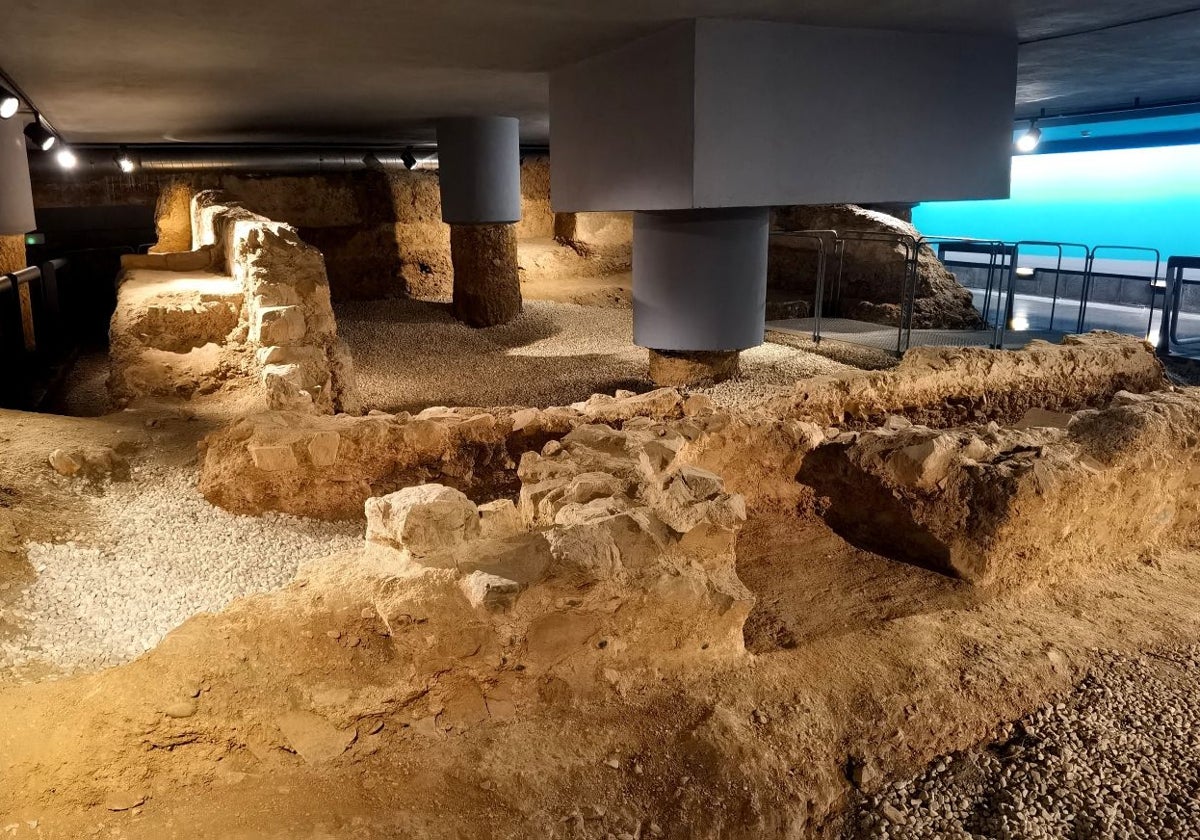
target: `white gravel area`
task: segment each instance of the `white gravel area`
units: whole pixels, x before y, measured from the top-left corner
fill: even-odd
[[[194,614],[220,610],[242,595],[275,589],[290,581],[301,563],[360,545],[364,526],[355,522],[331,523],[278,514],[255,517],[235,515],[210,505],[194,487],[194,471],[152,464],[134,465],[131,481],[103,485],[102,492],[84,482],[62,479],[62,492],[79,494],[97,527],[61,543],[29,543],[25,550],[37,577],[17,598],[11,616],[19,628],[16,637],[0,640],[0,672],[20,673],[26,666],[49,667],[66,674],[115,665],[137,657]]]
[[[1187,646],[1134,657],[1105,653],[1073,694],[1063,702],[1041,710],[1016,724],[1005,741],[937,759],[921,776],[893,783],[881,796],[871,797],[848,826],[844,838],[1072,838],[1200,838],[1200,646]]]
[[[525,301],[522,316],[507,325],[475,330],[453,320],[446,304],[401,299],[335,304],[340,335],[349,343],[365,407],[386,411],[416,410],[433,405],[499,406],[514,405],[543,407],[580,401],[595,393],[611,393],[618,389],[645,391],[654,387],[647,377],[647,351],[632,344],[632,313],[629,309],[593,307],[545,301]],[[768,396],[802,378],[854,369],[847,365],[804,351],[769,343],[742,353],[742,375],[705,391],[721,404],[745,406]]]

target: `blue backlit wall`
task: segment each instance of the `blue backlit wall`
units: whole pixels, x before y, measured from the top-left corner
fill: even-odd
[[[922,203],[913,210],[914,225],[925,234],[964,236],[1012,241],[1035,239],[1101,244],[1145,245],[1161,249],[1164,255],[1200,255],[1200,145],[1017,156],[1013,158],[1011,199],[992,201]]]

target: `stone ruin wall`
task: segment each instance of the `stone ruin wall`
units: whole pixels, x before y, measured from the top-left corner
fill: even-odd
[[[182,175],[140,171],[128,176],[59,178],[41,173],[34,179],[37,206],[135,204],[155,206],[160,250],[177,252],[191,250],[190,201],[199,190],[218,189],[269,218],[289,224],[324,255],[333,300],[366,299],[407,296],[448,300],[453,283],[448,230],[441,220],[437,171],[367,170],[290,175],[267,173],[189,173]],[[632,216],[628,213],[553,213],[550,201],[550,157],[529,155],[521,164],[523,218],[516,228],[519,243],[557,242],[565,248],[520,248],[518,257],[523,281],[626,273],[631,270]],[[850,254],[844,289],[847,316],[883,323],[896,322],[899,253],[892,248],[867,245]],[[979,323],[969,295],[928,249],[922,250],[915,326],[970,327]],[[904,219],[847,205],[776,209],[774,225],[783,230],[821,227],[913,231]],[[770,253],[769,286],[782,291],[810,295],[815,257],[806,245],[774,240]]]
[[[483,508],[517,496],[528,521],[557,525],[607,493],[562,489],[576,479],[590,488],[626,487],[635,473],[652,482],[639,496],[668,507],[683,490],[653,476],[686,473],[684,484],[694,490],[704,483],[736,495],[750,512],[792,515],[807,509],[855,545],[985,586],[1016,585],[1060,575],[1070,567],[1120,559],[1129,546],[1167,548],[1194,540],[1200,520],[1200,450],[1193,431],[1200,422],[1200,397],[1167,387],[1160,363],[1145,343],[1112,334],[1091,334],[1062,345],[1039,344],[1024,351],[929,350],[895,371],[819,378],[748,413],[716,409],[706,397],[662,389],[644,394],[596,395],[584,403],[548,409],[432,408],[418,414],[321,417],[275,413],[253,416],[208,437],[203,446],[200,491],[213,503],[244,514],[273,510],[331,518],[354,517],[367,501],[417,485],[446,487]],[[564,453],[588,452],[585,463],[557,470]],[[671,510],[654,514],[678,534],[687,530]],[[628,511],[595,503],[605,518]]]
[[[288,223],[325,256],[333,300],[370,299],[407,296],[428,299],[449,299],[453,282],[449,227],[442,222],[437,171],[419,169],[290,175],[187,175],[163,182],[156,207],[159,249],[188,250],[191,235],[190,202],[197,191],[213,187],[272,219]],[[522,220],[515,226],[519,242],[558,241],[564,248],[518,254],[523,280],[569,275],[586,276],[628,271],[631,263],[632,224],[630,214],[555,214],[550,207],[549,158],[530,156],[521,164]]]
[[[323,256],[317,249],[302,241],[294,227],[257,214],[219,191],[204,191],[192,196],[188,242],[197,244],[193,250],[166,252],[161,242],[155,253],[125,256],[111,332],[112,373],[109,386],[119,405],[142,396],[185,395],[215,391],[229,381],[248,377],[261,395],[261,405],[269,409],[319,413],[360,412],[349,349],[337,336]],[[172,381],[171,354],[187,353],[212,346],[218,359],[206,382],[198,384]],[[165,244],[177,245],[180,240],[168,237]]]

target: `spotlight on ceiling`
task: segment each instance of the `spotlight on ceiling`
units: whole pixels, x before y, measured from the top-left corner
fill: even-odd
[[[1041,130],[1036,125],[1036,121],[1031,121],[1029,129],[1016,141],[1016,146],[1017,150],[1023,153],[1028,153],[1034,151],[1038,146],[1040,142],[1042,134]]]
[[[56,154],[56,162],[64,169],[72,169],[76,167],[78,159],[74,152],[68,146],[62,146]]]
[[[401,155],[401,161],[408,170],[412,170],[416,166],[418,162],[413,153],[412,147],[411,146],[404,149]]]
[[[114,157],[114,161],[121,172],[127,174],[131,173],[135,170],[136,166],[135,162],[123,146]]]
[[[35,115],[34,121],[25,127],[24,132],[25,136],[38,148],[43,151],[48,151],[55,145],[57,138],[54,134],[42,124],[39,116]]]
[[[4,119],[8,119],[14,116],[18,111],[20,104],[20,100],[13,92],[0,85],[0,118]]]

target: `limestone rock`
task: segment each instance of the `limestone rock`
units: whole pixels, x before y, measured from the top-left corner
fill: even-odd
[[[307,450],[312,464],[317,467],[333,466],[336,462],[340,441],[340,437],[337,432],[330,431],[316,433],[310,440],[307,446]]]
[[[479,515],[476,506],[460,491],[438,484],[427,484],[402,490],[380,498],[369,499],[366,504],[367,540],[404,550],[408,556],[418,562],[434,560],[438,556],[454,550],[467,541],[478,538],[481,532]]]
[[[460,584],[466,597],[473,607],[489,609],[507,609],[514,603],[522,588],[520,584],[515,581],[480,571],[476,571],[461,579]]]
[[[248,450],[255,467],[261,470],[269,472],[293,470],[299,466],[294,452],[290,446],[278,445],[271,446],[265,445],[251,445]]]
[[[510,499],[498,499],[478,506],[480,521],[481,537],[503,537],[515,535],[521,531],[523,527],[522,517],[515,503]]]
[[[833,528],[857,545],[984,585],[1012,585],[1059,576],[1074,565],[1120,554],[1129,546],[1171,546],[1200,530],[1200,454],[1194,430],[1200,426],[1200,396],[1163,391],[1135,401],[1117,400],[1109,409],[1077,411],[1069,422],[1020,428],[980,427],[936,431],[918,426],[901,430],[874,430],[820,446],[806,457],[797,478],[829,501],[822,513]],[[1174,453],[1170,460],[1157,457],[1161,452]]]
[[[60,474],[66,476],[73,476],[80,472],[83,466],[81,462],[74,457],[71,453],[61,449],[56,449],[51,452],[48,460],[53,469]]]

